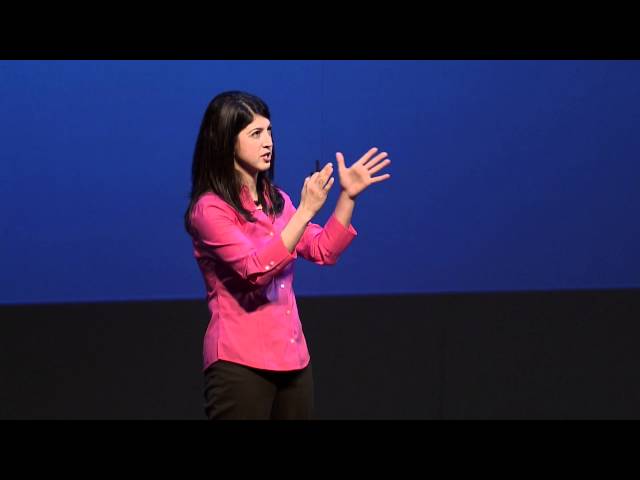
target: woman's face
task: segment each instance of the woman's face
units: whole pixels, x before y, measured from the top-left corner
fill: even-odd
[[[262,171],[266,171],[270,169],[273,144],[271,134],[271,125],[268,119],[257,114],[251,123],[238,134],[235,147],[235,167],[243,170],[252,175]]]

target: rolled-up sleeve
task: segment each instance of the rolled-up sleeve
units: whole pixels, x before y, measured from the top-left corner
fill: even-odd
[[[243,279],[252,285],[259,286],[264,286],[279,272],[296,257],[288,251],[280,235],[276,235],[272,240],[258,248],[250,241],[241,229],[237,217],[232,208],[222,201],[206,199],[198,202],[194,207],[191,218],[191,224],[204,251],[227,264]]]
[[[324,227],[317,224],[311,223],[308,224],[302,237],[296,248],[297,253],[304,258],[319,265],[332,265],[336,263],[340,255],[349,245],[357,235],[355,228],[351,224],[347,229],[342,225],[332,213]]]
[[[319,265],[332,265],[336,263],[340,255],[349,245],[357,235],[357,230],[350,224],[347,229],[338,221],[333,213],[323,227],[318,224],[309,222],[300,240],[296,246],[295,252],[302,257]],[[296,210],[288,194],[284,191],[280,190],[285,202],[285,210],[289,218],[294,214]]]

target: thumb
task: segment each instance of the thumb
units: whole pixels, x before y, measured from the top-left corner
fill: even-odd
[[[341,169],[345,168],[344,156],[343,155],[341,152],[336,152],[336,161],[338,165],[339,169]]]

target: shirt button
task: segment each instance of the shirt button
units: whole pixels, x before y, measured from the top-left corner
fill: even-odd
[[[267,265],[266,267],[265,265],[265,269],[268,270],[270,269],[270,266]]]
[[[295,343],[295,339],[291,338],[290,341],[291,343]]]
[[[285,288],[285,284],[283,283],[281,283],[280,286],[280,288],[284,289]]]
[[[292,312],[290,310],[286,310],[286,313],[289,314]]]
[[[269,232],[270,236],[274,236],[274,232],[270,232],[270,234]]]
[[[273,261],[271,261],[270,264],[272,266],[276,263]]]

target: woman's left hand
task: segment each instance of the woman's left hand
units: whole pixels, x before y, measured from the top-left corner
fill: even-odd
[[[386,174],[375,177],[371,176],[391,163],[390,159],[386,159],[387,153],[383,152],[373,156],[378,150],[377,148],[372,148],[367,152],[349,168],[346,167],[343,155],[339,152],[336,153],[336,157],[341,187],[350,198],[354,199],[371,184],[380,182],[390,178],[390,174]]]

